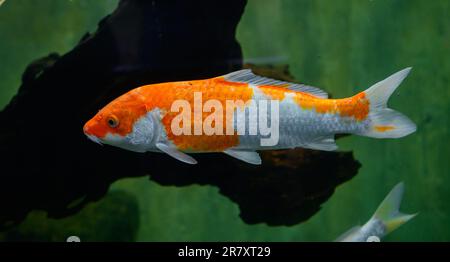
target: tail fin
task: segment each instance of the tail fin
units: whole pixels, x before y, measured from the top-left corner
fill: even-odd
[[[373,216],[375,218],[381,220],[386,228],[385,234],[389,233],[396,229],[417,215],[418,214],[404,214],[399,211],[399,209],[403,195],[404,190],[404,186],[403,181],[394,187],[386,197],[380,205]]]
[[[382,81],[377,83],[365,91],[364,92],[370,104],[370,109],[369,114],[370,124],[368,128],[359,134],[364,136],[378,138],[397,138],[406,136],[416,131],[416,125],[408,118],[402,114],[394,110],[387,108],[387,102],[389,98],[395,90],[410,72],[411,68],[407,68],[399,72],[398,72]]]

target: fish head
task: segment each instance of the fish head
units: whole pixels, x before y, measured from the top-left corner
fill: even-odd
[[[154,135],[153,120],[147,116],[146,106],[141,101],[134,99],[127,94],[115,100],[100,110],[95,116],[85,123],[83,130],[85,135],[94,142],[100,144],[106,144],[132,151],[139,152],[145,152],[150,143],[153,139]]]

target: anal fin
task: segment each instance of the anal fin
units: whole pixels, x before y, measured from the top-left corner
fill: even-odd
[[[338,148],[335,142],[334,135],[330,135],[328,136],[320,137],[305,145],[303,146],[306,148],[312,149],[315,150],[330,151],[334,151]]]

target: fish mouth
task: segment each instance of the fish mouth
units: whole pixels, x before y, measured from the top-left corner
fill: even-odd
[[[93,135],[86,134],[86,135],[88,138],[89,139],[94,142],[100,145],[103,145],[100,139],[97,137]]]

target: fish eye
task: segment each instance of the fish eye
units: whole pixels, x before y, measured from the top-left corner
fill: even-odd
[[[107,122],[108,126],[112,128],[116,128],[119,124],[119,119],[118,121],[117,117],[113,116],[109,116],[111,117],[108,117]]]

